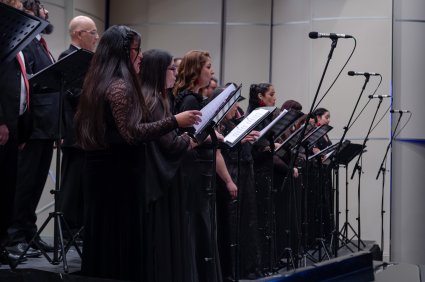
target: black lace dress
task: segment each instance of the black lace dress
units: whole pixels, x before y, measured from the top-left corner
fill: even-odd
[[[137,129],[137,139],[130,138],[127,125],[128,110],[131,106],[131,102],[126,94],[126,84],[121,80],[117,80],[112,83],[103,105],[106,117],[106,126],[105,139],[108,145],[105,149],[86,152],[86,161],[83,170],[86,200],[85,235],[82,263],[82,273],[89,276],[132,281],[145,281],[146,265],[145,251],[143,247],[145,222],[144,221],[146,177],[145,147],[141,142],[155,139],[177,128],[177,122],[173,116],[154,123],[140,123]]]

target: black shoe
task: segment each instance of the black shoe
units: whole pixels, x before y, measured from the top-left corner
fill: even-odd
[[[17,243],[17,244],[13,246],[7,247],[6,248],[9,253],[10,254],[14,255],[19,256],[24,253],[24,252],[28,246],[28,244],[24,242],[20,242],[22,243]],[[26,253],[25,254],[26,257],[31,258],[36,258],[41,256],[41,252],[30,247]]]
[[[6,264],[10,266],[14,265],[19,264],[27,260],[27,259],[24,255],[20,260],[19,257],[19,255],[15,255],[10,253],[6,251],[3,251],[0,255],[0,263],[2,264]],[[19,260],[18,262],[18,258]]]
[[[46,252],[50,252],[54,251],[54,247],[51,245],[50,245],[44,241],[39,237],[38,236],[30,246],[36,250],[40,250],[41,249],[45,251]]]

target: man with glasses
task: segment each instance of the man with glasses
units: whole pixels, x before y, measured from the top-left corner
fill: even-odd
[[[84,160],[84,151],[76,146],[74,122],[73,122],[79,100],[81,89],[72,89],[67,91],[64,97],[63,116],[64,126],[63,130],[64,134],[62,146],[61,183],[61,191],[59,196],[58,207],[63,213],[64,218],[71,230],[72,234],[68,234],[64,228],[64,237],[68,242],[79,231],[83,225],[83,214],[84,206],[82,184],[82,171]],[[70,47],[59,55],[59,60],[81,48],[94,52],[99,38],[95,22],[91,18],[84,16],[77,16],[72,19],[69,24],[69,31],[71,42]]]

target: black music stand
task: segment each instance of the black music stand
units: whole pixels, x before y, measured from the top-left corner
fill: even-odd
[[[320,237],[315,238],[317,248],[311,255],[308,251],[308,224],[309,226],[308,217],[308,211],[309,207],[308,202],[308,193],[305,189],[304,202],[304,221],[303,225],[305,226],[304,243],[304,247],[303,245],[305,255],[315,262],[314,254],[318,251],[318,260],[321,261],[323,260],[322,253],[322,248],[324,251],[324,255],[330,260],[330,252],[326,246],[324,237],[322,237],[323,233],[322,223],[323,219],[322,209],[320,206],[320,214],[319,218],[320,230]],[[301,142],[301,146],[304,147],[306,160],[309,160],[309,154],[312,149],[317,142],[331,130],[334,128],[326,124],[321,125],[321,126],[314,128],[307,133],[304,138]],[[309,179],[310,175],[310,170],[309,168],[310,164],[306,161],[306,173],[305,171],[306,179],[305,187],[310,187]],[[322,197],[323,192],[324,191],[320,191]]]
[[[304,113],[292,109],[288,111],[283,111],[272,121],[266,127],[261,130],[259,138],[255,142],[256,146],[269,148],[272,164],[275,151],[275,144],[282,134],[292,126]],[[266,200],[268,201],[267,206],[267,213],[266,238],[268,239],[269,253],[269,269],[270,273],[275,272],[277,259],[276,258],[276,222],[275,213],[276,213],[273,193],[277,192],[274,188],[274,170],[272,167],[270,178],[270,189],[267,190]],[[292,252],[289,252],[289,259],[295,266],[294,259],[292,256]]]
[[[11,61],[16,56],[18,52],[22,51],[35,37],[43,31],[48,24],[48,22],[2,3],[0,3],[0,15],[1,13],[0,22],[0,65],[4,67],[4,63]]]
[[[68,225],[64,218],[63,213],[58,210],[57,201],[59,197],[61,185],[61,143],[63,96],[66,90],[73,88],[81,88],[83,83],[84,78],[90,63],[93,53],[84,49],[79,49],[39,72],[32,77],[29,81],[32,87],[47,88],[59,90],[59,103],[58,126],[56,141],[56,176],[55,189],[50,191],[54,196],[55,202],[54,211],[50,213],[48,217],[34,236],[29,243],[27,248],[17,261],[18,261],[25,255],[32,243],[38,244],[35,240],[41,233],[52,218],[54,221],[54,244],[53,259],[43,250],[44,249],[39,247],[43,254],[50,263],[55,265],[59,264],[62,257],[64,272],[68,273],[68,266],[66,258],[66,249],[63,238],[63,224],[68,234],[72,234]],[[73,239],[71,242],[74,246],[81,258],[82,253],[75,241]],[[59,256],[59,247],[61,252]]]
[[[352,252],[354,252],[349,246],[350,243],[356,245],[351,241],[355,238],[358,238],[358,235],[348,220],[348,215],[349,211],[348,206],[348,166],[351,161],[364,150],[363,146],[359,144],[352,143],[348,140],[344,140],[340,146],[338,156],[333,155],[337,153],[335,149],[327,159],[332,159],[336,161],[335,166],[344,166],[346,171],[345,174],[345,180],[346,184],[345,188],[345,221],[338,235],[334,240],[340,240],[343,244],[337,248],[345,247]],[[353,236],[350,238],[348,238],[348,232],[349,228],[353,232]],[[337,211],[335,216],[339,216],[339,211]],[[336,200],[339,201],[339,199]]]

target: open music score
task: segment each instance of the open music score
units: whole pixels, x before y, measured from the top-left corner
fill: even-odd
[[[260,123],[276,109],[276,107],[262,107],[254,110],[235,127],[224,139],[224,143],[231,147],[235,146],[239,142],[256,127]]]
[[[242,92],[240,90],[243,85],[239,85],[237,88],[232,84],[227,87],[215,98],[204,107],[201,110],[202,114],[201,121],[199,124],[193,126],[195,130],[194,137],[199,141],[197,142],[202,142],[206,138],[209,133],[207,132],[209,127],[217,124],[226,114],[230,109],[237,101]]]

